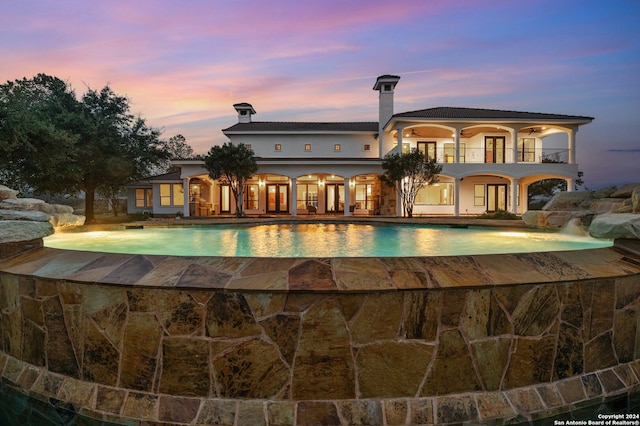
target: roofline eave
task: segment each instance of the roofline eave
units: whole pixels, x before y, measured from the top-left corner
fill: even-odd
[[[401,123],[405,123],[415,125],[424,125],[429,124],[454,127],[459,124],[470,125],[488,124],[492,125],[499,124],[519,124],[525,127],[533,125],[585,125],[591,123],[594,118],[586,117],[580,120],[574,119],[532,119],[528,120],[514,119],[502,119],[498,118],[492,119],[467,119],[463,118],[457,119],[429,119],[417,117],[402,117],[401,119],[395,118],[390,119],[388,123],[383,127],[384,131],[390,131],[395,130],[395,126]]]
[[[320,135],[329,134],[333,135],[340,134],[353,134],[376,135],[377,131],[364,130],[360,131],[353,130],[351,131],[332,131],[326,130],[328,131],[222,131],[225,136],[236,135],[241,135],[245,136],[250,135]]]

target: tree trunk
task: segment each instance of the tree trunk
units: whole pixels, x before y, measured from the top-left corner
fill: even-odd
[[[89,188],[84,188],[85,192],[85,223],[90,224],[95,221],[94,212],[95,191],[95,187],[87,187]]]
[[[231,187],[236,203],[236,210],[235,215],[239,218],[244,216],[243,199],[243,184],[238,183],[234,186],[232,183]]]

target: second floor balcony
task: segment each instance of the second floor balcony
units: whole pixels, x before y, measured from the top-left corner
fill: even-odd
[[[453,144],[446,144],[443,146],[425,150],[418,147],[429,159],[435,158],[437,163],[444,164],[451,164],[455,163],[466,164],[474,163],[479,164],[537,164],[546,163],[569,164],[569,150],[553,148],[545,149],[540,148],[528,150],[517,149],[514,153],[514,148],[492,149],[488,149],[485,147],[468,147],[462,144],[458,153],[458,161],[456,161],[456,153]],[[415,147],[403,142],[403,152],[408,152]]]

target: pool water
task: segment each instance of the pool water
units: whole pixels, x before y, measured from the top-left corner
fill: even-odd
[[[300,224],[223,225],[192,227],[177,227],[133,229],[76,233],[57,233],[44,239],[45,246],[53,248],[119,253],[191,256],[289,257],[400,257],[513,253],[570,250],[607,247],[612,245],[612,241],[595,239],[591,237],[547,232],[497,229],[493,228],[454,228],[420,225],[407,225],[307,223]]]

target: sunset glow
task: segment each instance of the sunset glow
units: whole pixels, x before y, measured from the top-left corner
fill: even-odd
[[[181,132],[197,153],[206,153],[212,145],[226,141],[220,130],[237,122],[233,103],[250,102],[256,110],[255,121],[377,121],[377,93],[371,89],[377,75],[394,74],[402,77],[395,94],[395,112],[400,112],[439,106],[463,106],[590,116],[596,119],[578,133],[577,159],[588,187],[639,181],[640,86],[637,81],[640,74],[640,3],[631,1],[549,0],[530,2],[500,0],[482,1],[338,1],[182,1],[90,2],[74,0],[46,1],[5,2],[0,18],[0,78],[3,82],[44,73],[67,80],[78,94],[109,84],[115,92],[130,97],[133,113],[140,113],[152,126],[162,128],[166,139]]]

